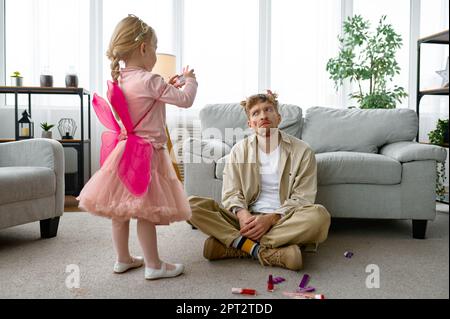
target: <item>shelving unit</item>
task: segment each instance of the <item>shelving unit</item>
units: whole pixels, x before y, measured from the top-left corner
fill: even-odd
[[[449,95],[449,87],[431,88],[425,89],[421,89],[420,85],[421,63],[421,46],[424,44],[428,44],[449,45],[449,29],[420,39],[419,39],[417,43],[417,79],[416,83],[417,87],[417,91],[416,110],[419,121],[419,128],[416,139],[419,142],[425,144],[430,144],[425,142],[420,142],[419,138],[420,122],[420,102],[422,98],[427,95],[432,96],[442,96]],[[448,204],[448,193],[446,198],[443,202]],[[446,144],[441,147],[449,148],[449,144]]]
[[[75,88],[53,87],[49,88],[39,87],[18,87],[0,86],[0,94],[14,94],[15,100],[15,110],[14,114],[15,126],[15,137],[8,139],[0,139],[0,142],[7,142],[19,140],[18,121],[18,98],[19,94],[24,94],[28,95],[28,114],[31,116],[32,109],[31,104],[31,95],[38,94],[77,95],[80,99],[80,139],[75,139],[57,140],[63,145],[61,146],[75,149],[77,153],[77,171],[74,182],[75,188],[66,187],[66,195],[72,195],[77,196],[85,183],[91,176],[91,124],[90,103],[90,92],[82,88]],[[85,113],[84,100],[87,96],[87,140],[85,137],[85,123],[84,119]],[[66,186],[72,185],[69,180],[71,177],[66,174]]]
[[[449,30],[446,30],[420,39],[419,38],[417,45],[417,82],[416,80],[417,90],[416,111],[420,122],[420,102],[422,98],[427,95],[441,96],[445,95],[449,95],[449,87],[436,88],[422,89],[422,91],[420,87],[421,61],[421,46],[424,44],[432,44],[449,45]],[[417,141],[419,141],[419,131],[417,134]]]

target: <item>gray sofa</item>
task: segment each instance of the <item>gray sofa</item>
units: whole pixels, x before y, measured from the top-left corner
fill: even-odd
[[[40,221],[40,230],[41,238],[48,238],[55,237],[57,233],[59,218],[63,213],[64,207],[64,154],[62,145],[57,141],[49,139],[32,139],[0,144],[0,229],[36,221]]]
[[[333,217],[350,218],[404,219],[413,221],[413,238],[425,238],[427,222],[435,219],[435,195],[436,161],[444,162],[446,158],[446,150],[440,147],[413,142],[418,129],[418,120],[415,112],[409,109],[371,110],[313,107],[308,109],[303,117],[301,108],[294,105],[280,105],[282,120],[279,128],[290,134],[307,142],[316,153],[318,169],[318,190],[316,202],[325,206]],[[235,143],[253,133],[248,127],[246,115],[239,104],[211,104],[203,108],[200,113],[202,137],[187,139],[183,144],[184,158],[184,183],[187,194],[213,198],[220,204],[224,164],[231,149]],[[238,128],[234,135],[228,128]]]

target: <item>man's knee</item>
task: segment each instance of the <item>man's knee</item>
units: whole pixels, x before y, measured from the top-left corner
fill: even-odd
[[[202,197],[193,195],[188,197],[189,205],[190,203],[191,208],[200,207],[198,208],[203,208],[207,209],[214,208],[217,204],[213,199],[205,197]]]
[[[331,220],[331,217],[328,211],[324,206],[317,204],[302,208],[298,211],[301,213],[306,211],[304,211],[306,208],[308,215],[308,222],[310,223],[310,227],[312,228],[321,229],[328,228],[330,224]]]
[[[218,209],[218,205],[213,199],[204,197],[194,196],[189,196],[188,198],[189,204],[191,208],[192,214],[191,220],[194,219],[200,215],[202,215],[206,213],[210,213],[212,211],[217,211]]]

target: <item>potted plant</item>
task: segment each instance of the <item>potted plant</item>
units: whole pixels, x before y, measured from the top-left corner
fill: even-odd
[[[52,138],[52,132],[49,130],[55,126],[54,124],[49,124],[46,122],[44,122],[40,124],[40,125],[43,130],[42,135],[43,138]]]
[[[443,146],[444,145],[448,145],[449,141],[449,119],[438,119],[437,125],[435,130],[429,132],[428,135],[430,142],[431,143],[437,145]]]
[[[19,71],[15,71],[11,76],[11,86],[17,86],[19,87],[23,85],[23,78],[20,73]]]
[[[449,119],[441,120],[443,119],[438,119],[437,125],[435,130],[429,132],[428,135],[431,144],[440,145],[438,146],[448,145],[449,141],[448,137],[449,123]],[[437,163],[436,188],[436,194],[439,200],[444,200],[446,192],[444,184],[446,179],[445,172],[446,172],[445,167],[445,162],[441,163]]]
[[[329,59],[327,63],[326,68],[335,84],[336,90],[341,86],[346,78],[352,83],[356,83],[358,87],[358,91],[350,94],[351,98],[356,99],[361,109],[384,108],[395,108],[397,103],[407,96],[404,88],[394,85],[394,87],[389,89],[386,84],[391,81],[395,75],[400,74],[400,68],[395,57],[396,52],[402,45],[402,39],[400,35],[394,31],[392,25],[386,23],[386,16],[384,15],[380,18],[379,23],[374,34],[369,32],[370,24],[368,20],[364,20],[359,14],[345,19],[343,26],[343,37],[339,36],[340,49],[337,57]]]

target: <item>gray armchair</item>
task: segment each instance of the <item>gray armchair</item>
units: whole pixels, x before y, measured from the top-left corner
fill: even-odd
[[[62,145],[57,141],[49,139],[32,139],[0,144],[0,229],[36,221],[40,221],[40,228],[41,238],[50,238],[56,236],[59,222],[59,216],[62,216],[64,208],[64,154]]]

